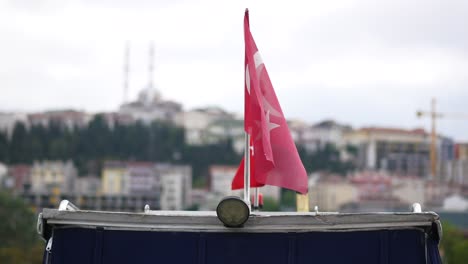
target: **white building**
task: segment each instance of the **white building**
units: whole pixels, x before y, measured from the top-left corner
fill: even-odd
[[[9,185],[4,181],[6,181],[8,169],[6,165],[0,162],[0,189],[4,188],[2,187],[7,187],[6,185]],[[9,187],[11,186],[7,186]]]
[[[459,143],[455,145],[455,159],[450,163],[450,170],[452,173],[451,177],[449,180],[450,182],[461,185],[468,185],[468,143]]]
[[[102,194],[107,195],[120,195],[124,194],[125,184],[126,180],[124,179],[127,171],[126,163],[121,161],[105,161],[102,171]]]
[[[459,159],[460,160],[456,160],[452,161],[452,171],[453,173],[452,182],[462,185],[468,185],[468,158],[467,160],[463,160]]]
[[[339,148],[345,144],[343,138],[343,134],[346,132],[351,131],[351,127],[344,125],[339,124],[332,120],[326,120],[319,123],[304,129],[302,135],[301,139],[301,143],[308,151],[313,152],[324,147],[327,144],[332,144]]]
[[[140,195],[154,195],[160,193],[161,185],[161,177],[155,164],[150,162],[128,162],[126,167],[126,171],[123,178],[124,183],[122,190],[123,194]]]
[[[218,165],[212,165],[209,169],[210,178],[209,183],[210,181],[210,191],[216,195],[221,198],[226,196],[235,195],[239,196],[241,191],[237,190],[231,190],[231,185],[233,178],[236,173],[238,166]]]
[[[381,170],[387,171],[393,174],[408,176],[425,176],[428,174],[429,154],[429,135],[422,129],[407,130],[395,128],[391,128],[369,127],[347,132],[343,135],[346,143],[358,147],[358,169]]]
[[[97,177],[91,176],[87,176],[85,177],[78,177],[75,182],[74,191],[76,194],[87,195],[97,195],[101,189],[101,179]]]
[[[308,128],[308,124],[300,120],[287,120],[288,125],[293,141],[300,144],[303,144],[303,137],[304,131]]]
[[[201,145],[219,142],[220,139],[225,139],[226,137],[225,132],[235,135],[239,134],[238,128],[239,126],[235,124],[230,124],[229,122],[235,122],[233,115],[226,112],[220,108],[216,107],[210,107],[206,108],[201,108],[179,113],[175,120],[176,124],[185,128],[185,142],[190,145]]]
[[[243,190],[231,190],[231,184],[234,176],[237,170],[237,166],[223,165],[213,165],[209,167],[209,191],[205,197],[205,203],[200,205],[200,209],[205,210],[215,210],[217,206],[222,199],[227,196],[241,196]]]
[[[425,202],[425,180],[419,177],[392,177],[392,192],[393,196],[398,198],[402,203],[408,204],[408,207],[414,203],[420,203],[424,208]]]
[[[207,201],[208,192],[209,193],[207,189],[192,189],[191,192],[191,205],[198,205],[199,209],[203,209],[203,207],[206,203]],[[210,210],[208,209],[204,209],[205,210]]]
[[[209,170],[210,172],[210,190],[211,192],[219,202],[223,197],[232,195],[236,196],[243,197],[243,189],[239,190],[231,190],[231,184],[238,167],[237,166],[219,165],[212,165]],[[271,198],[276,201],[279,201],[281,196],[281,188],[274,186],[267,185],[259,188],[259,192],[263,195],[264,198],[267,197]],[[254,193],[253,189],[251,189],[252,196]]]
[[[443,204],[443,210],[448,211],[468,211],[468,199],[458,194],[454,194],[454,195],[448,197],[444,199]]]
[[[229,117],[226,119],[219,119],[212,122],[207,126],[205,130],[205,134],[207,141],[213,143],[228,139],[232,140],[232,147],[236,153],[243,153],[244,151],[245,143],[244,122],[243,120],[235,119]]]
[[[192,204],[191,198],[192,180],[192,171],[190,166],[185,165],[181,165],[157,164],[156,169],[161,178],[161,185],[162,189],[161,194],[161,210],[183,210]]]
[[[130,125],[135,123],[137,121],[130,115],[117,112],[109,112],[107,113],[100,113],[100,114],[103,118],[107,124],[109,128],[113,129],[116,125]]]
[[[339,211],[341,207],[348,203],[352,203],[358,201],[359,197],[358,189],[354,186],[346,179],[340,176],[333,175],[331,176],[320,176],[317,178],[309,180],[309,208],[314,208],[316,205],[320,211]]]
[[[276,186],[269,185],[265,185],[265,186],[259,188],[259,191],[263,196],[265,198],[267,197],[272,199],[276,201],[277,202],[279,202],[281,198],[281,188]]]
[[[102,193],[106,195],[138,195],[159,196],[161,191],[161,173],[157,164],[152,162],[132,162],[110,161],[106,161],[102,173]]]
[[[31,170],[31,178],[32,184],[31,188],[33,192],[38,193],[48,194],[52,193],[56,194],[65,193],[69,193],[73,192],[73,188],[77,175],[77,171],[72,161],[63,162],[61,161],[44,161],[42,162],[34,162],[33,166]]]

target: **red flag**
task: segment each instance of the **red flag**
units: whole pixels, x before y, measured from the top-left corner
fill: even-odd
[[[307,175],[299,156],[271,82],[264,64],[262,60],[250,31],[248,11],[246,11],[244,21],[245,55],[245,130],[251,137],[251,175],[251,186],[256,187],[266,185],[272,185],[294,190],[301,193],[307,193]],[[232,183],[232,189],[238,189],[243,188],[244,182],[244,160],[242,160],[237,172]]]

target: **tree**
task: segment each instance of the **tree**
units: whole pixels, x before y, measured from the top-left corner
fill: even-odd
[[[5,192],[0,192],[0,219],[2,219],[2,223],[0,226],[0,263],[41,263],[42,253],[44,243],[40,241],[37,233],[35,229],[35,215],[21,199],[16,198]]]
[[[305,168],[306,168],[307,172],[324,171],[344,175],[348,172],[354,169],[353,163],[348,161],[345,162],[340,160],[340,153],[336,146],[332,144],[327,144],[322,147],[311,153],[307,152],[303,147],[298,146],[298,151]],[[352,146],[346,149],[352,155],[354,155],[353,152],[356,151]]]
[[[241,157],[240,155],[236,154],[232,147],[232,143],[230,139],[222,142],[214,144],[195,146],[186,146],[183,151],[183,162],[189,163],[192,167],[194,178],[206,176],[208,173],[208,167],[213,164],[227,164],[236,165],[240,163]]]
[[[295,209],[296,205],[296,192],[294,192],[294,191],[282,188],[281,191],[281,198],[280,205],[283,210],[290,211]]]
[[[269,197],[264,197],[263,200],[264,204],[263,205],[262,211],[278,211],[280,210],[280,206],[279,206],[278,202],[276,202],[273,198]]]
[[[72,160],[77,167],[79,175],[91,174],[98,174],[104,160],[131,160],[160,162],[183,163],[192,165],[195,178],[207,175],[209,166],[213,164],[238,164],[242,157],[233,150],[231,138],[211,145],[192,146],[185,144],[185,133],[184,129],[167,122],[154,122],[149,125],[139,122],[128,125],[121,125],[117,124],[111,129],[102,115],[96,115],[86,127],[75,127],[70,130],[62,124],[54,122],[45,127],[40,125],[31,126],[29,130],[22,124],[16,124],[12,137],[9,141],[0,134],[0,159],[7,163],[31,163],[35,160]],[[6,141],[6,148],[2,147]]]
[[[8,153],[8,143],[6,134],[5,134],[0,131],[0,162],[5,162],[7,161]]]
[[[464,264],[468,259],[468,239],[464,237],[462,231],[458,229],[453,225],[447,222],[443,222],[443,237],[441,241],[441,253],[444,263],[453,264]]]
[[[32,159],[35,160],[40,160],[49,159],[49,141],[50,143],[49,134],[49,129],[41,125],[32,125],[28,134],[29,139],[27,140],[29,141],[31,145],[31,152],[33,156]]]
[[[28,135],[26,128],[24,124],[19,122],[15,124],[13,132],[8,149],[9,156],[8,161],[11,163],[16,163],[31,162],[31,157],[32,153],[31,153],[27,143]]]
[[[105,120],[102,115],[96,115],[81,135],[80,142],[83,146],[85,154],[89,157],[94,159],[106,156],[106,154],[111,152],[112,138],[111,133],[112,133]]]

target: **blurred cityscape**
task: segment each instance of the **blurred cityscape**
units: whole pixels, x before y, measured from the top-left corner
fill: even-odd
[[[57,207],[61,199],[68,199],[82,209],[128,211],[141,211],[147,203],[152,209],[173,210],[213,210],[221,198],[227,195],[239,195],[240,191],[231,191],[230,184],[243,152],[244,137],[242,116],[214,107],[184,110],[180,103],[164,99],[155,87],[149,86],[140,92],[138,98],[132,102],[124,102],[116,112],[95,113],[73,110],[58,110],[34,113],[14,112],[0,112],[0,186],[21,197],[37,211],[45,207]],[[400,128],[372,127],[355,128],[328,119],[312,125],[299,120],[289,120],[289,126],[309,175],[310,208],[316,205],[322,211],[358,212],[369,211],[407,211],[412,203],[420,202],[424,210],[443,212],[468,212],[468,143],[456,142],[451,138],[438,134],[435,141],[436,173],[431,173],[431,134],[420,127],[410,130]],[[265,187],[260,189],[266,201],[276,204],[278,210],[290,210],[295,205],[284,203],[285,191],[275,187]]]
[[[0,226],[0,263],[41,263],[45,245],[36,232],[37,215],[45,208],[58,208],[60,201],[67,199],[83,210],[143,212],[146,204],[153,210],[214,210],[223,197],[231,195],[242,196],[242,190],[231,190],[231,183],[244,153],[244,114],[225,109],[242,109],[242,75],[244,55],[240,15],[247,6],[252,12],[252,26],[271,75],[284,109],[309,121],[290,119],[288,125],[309,178],[309,208],[321,212],[410,212],[413,203],[420,203],[423,211],[435,211],[443,223],[443,235],[439,245],[444,263],[468,263],[468,141],[466,136],[468,113],[451,113],[465,110],[467,94],[468,39],[465,24],[468,8],[468,1],[379,1],[307,1],[287,4],[271,1],[136,1],[0,1],[0,28],[4,46],[0,51],[0,85],[3,89],[0,105],[0,219],[5,220]],[[296,194],[292,191],[272,186],[261,187],[262,211],[296,211]],[[459,119],[450,131],[438,120]],[[155,44],[150,39],[157,40],[159,71],[155,70],[156,55]],[[417,109],[430,102],[428,109]],[[414,117],[425,118],[417,124]],[[123,55],[119,43],[125,43]],[[107,109],[91,113],[90,109]],[[158,90],[159,84],[169,90]]]

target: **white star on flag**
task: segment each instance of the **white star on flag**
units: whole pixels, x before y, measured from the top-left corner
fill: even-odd
[[[280,127],[280,125],[275,123],[270,122],[270,111],[269,109],[266,113],[266,119],[269,132],[274,129],[278,127]]]
[[[269,133],[270,132],[274,129],[280,127],[280,125],[276,123],[271,122],[270,119],[270,112],[269,110],[265,112],[266,123],[268,128]],[[263,133],[259,132],[256,137],[255,140],[256,141],[260,139]],[[255,121],[255,122],[258,127],[261,127],[260,121],[258,120]]]

